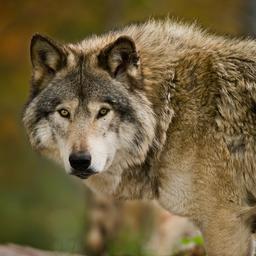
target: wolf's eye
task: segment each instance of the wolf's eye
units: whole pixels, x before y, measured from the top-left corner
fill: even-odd
[[[97,118],[100,118],[107,115],[107,113],[111,110],[105,107],[104,107],[100,109],[98,113]]]
[[[69,118],[70,116],[70,115],[69,111],[63,108],[63,109],[58,110],[59,114],[63,117],[65,118]]]

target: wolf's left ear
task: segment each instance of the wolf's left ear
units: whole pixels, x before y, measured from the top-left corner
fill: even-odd
[[[139,66],[139,56],[136,50],[136,47],[134,41],[129,37],[125,36],[121,36],[115,41],[103,49],[98,56],[99,65],[103,68],[109,72],[112,77],[116,77],[126,72],[130,72],[134,74],[133,70],[134,71],[138,70]]]
[[[35,34],[32,38],[30,48],[30,53],[34,76],[38,77],[41,81],[43,77],[48,76],[52,76],[64,66],[66,61],[66,57],[62,48],[61,45],[55,42],[49,38],[48,37],[37,34]]]

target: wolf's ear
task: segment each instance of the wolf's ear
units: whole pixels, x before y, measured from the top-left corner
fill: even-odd
[[[45,69],[50,72],[55,72],[59,70],[63,65],[65,62],[65,55],[61,46],[60,45],[49,38],[48,37],[37,34],[35,34],[32,38],[30,48],[31,61],[34,68],[40,68]]]
[[[58,71],[65,65],[66,59],[65,54],[61,45],[55,42],[48,37],[36,34],[32,37],[30,48],[30,52],[31,60],[33,68],[33,79],[42,81],[45,77],[54,75]]]
[[[136,47],[134,41],[129,37],[125,36],[121,36],[115,41],[103,49],[98,56],[99,65],[103,68],[109,72],[112,77],[116,77],[126,72],[132,72],[134,75],[134,71],[138,70],[139,66],[139,56],[136,50]]]

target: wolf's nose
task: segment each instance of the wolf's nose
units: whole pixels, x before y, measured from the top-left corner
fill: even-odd
[[[87,171],[91,163],[91,155],[88,153],[82,152],[78,152],[76,153],[72,153],[69,157],[69,161],[72,168],[76,171],[83,172],[83,171]]]

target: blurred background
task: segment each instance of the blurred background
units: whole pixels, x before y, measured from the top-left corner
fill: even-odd
[[[178,248],[187,245],[191,242],[199,245],[203,243],[200,237],[186,220],[171,215],[150,203],[118,203],[102,198],[96,198],[76,178],[65,175],[63,170],[51,162],[36,155],[29,146],[21,122],[21,112],[29,90],[30,70],[29,49],[30,39],[33,33],[38,32],[49,35],[62,41],[78,41],[91,34],[104,32],[109,29],[135,21],[143,21],[150,17],[163,18],[168,15],[186,22],[191,22],[195,21],[212,32],[224,35],[239,36],[254,36],[256,32],[256,0],[250,0],[94,0],[52,1],[16,0],[8,1],[0,0],[0,160],[0,245],[9,242],[28,245],[43,249],[63,251],[93,255],[171,255]]]

